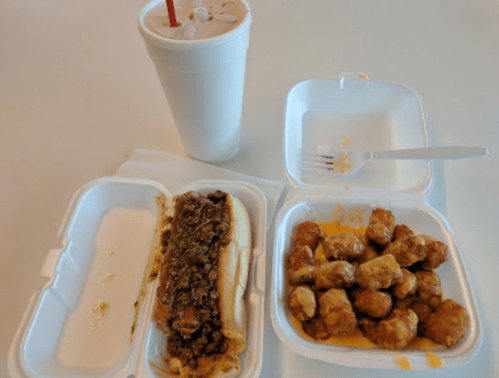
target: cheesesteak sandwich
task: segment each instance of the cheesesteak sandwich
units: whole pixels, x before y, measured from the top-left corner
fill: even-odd
[[[239,376],[241,369],[241,363],[238,354],[246,349],[246,310],[243,296],[246,288],[251,248],[251,233],[249,216],[242,202],[230,194],[217,191],[204,196],[197,192],[189,192],[176,198],[173,217],[168,218],[167,226],[162,237],[162,251],[164,257],[161,269],[154,316],[157,327],[165,333],[166,343],[165,371],[173,376],[198,378],[219,377],[227,378]]]

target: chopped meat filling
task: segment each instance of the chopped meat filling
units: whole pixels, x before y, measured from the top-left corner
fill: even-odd
[[[204,196],[194,192],[189,192],[177,198],[173,220],[170,229],[164,232],[162,239],[163,252],[166,256],[161,271],[163,285],[158,286],[158,297],[168,309],[165,321],[167,332],[167,351],[169,355],[179,358],[180,362],[193,368],[197,367],[199,357],[224,353],[228,346],[222,333],[218,302],[217,280],[218,276],[218,255],[222,247],[229,243],[230,216],[226,202],[227,194],[219,191]]]

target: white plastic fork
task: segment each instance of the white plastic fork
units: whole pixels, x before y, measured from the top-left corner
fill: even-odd
[[[480,157],[484,157],[488,155],[488,149],[481,147],[451,146],[445,147],[433,147],[395,150],[366,152],[354,151],[338,152],[314,150],[301,150],[301,163],[302,169],[318,173],[335,174],[340,174],[347,175],[352,174],[362,167],[368,161],[374,159],[426,160],[440,160],[473,158]]]

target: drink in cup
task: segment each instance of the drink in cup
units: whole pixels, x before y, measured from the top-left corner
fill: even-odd
[[[185,149],[189,155],[196,159],[214,163],[218,163],[231,159],[237,152],[239,145],[246,53],[249,43],[249,30],[251,22],[251,13],[245,0],[174,0],[174,15],[168,12],[167,2],[172,0],[155,0],[144,7],[139,20],[139,29],[145,41],[147,50],[154,64],[170,107],[172,114]],[[176,22],[178,26],[171,26]]]

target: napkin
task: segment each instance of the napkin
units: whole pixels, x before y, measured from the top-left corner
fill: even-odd
[[[273,181],[259,178],[232,171],[209,164],[177,155],[164,152],[142,149],[135,149],[127,160],[117,170],[115,176],[148,179],[162,183],[171,193],[174,193],[183,186],[192,182],[205,179],[216,180],[231,180],[244,181],[253,184],[261,189],[265,195],[267,203],[267,232],[271,224],[276,211],[282,193],[285,187],[285,182]]]

